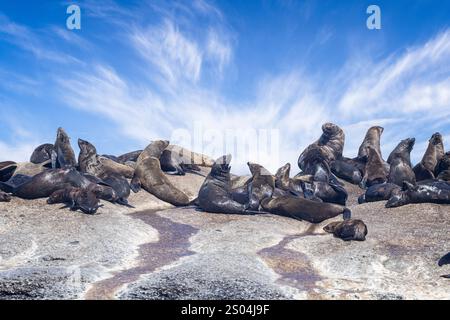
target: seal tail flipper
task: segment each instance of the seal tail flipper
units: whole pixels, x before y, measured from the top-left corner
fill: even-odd
[[[344,220],[348,220],[351,219],[351,210],[347,208],[345,208],[343,212],[343,218]]]
[[[448,253],[441,258],[438,262],[438,264],[440,267],[447,264],[450,264],[450,252]]]

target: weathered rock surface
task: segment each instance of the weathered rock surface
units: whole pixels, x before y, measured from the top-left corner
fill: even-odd
[[[437,260],[450,250],[450,206],[428,204],[412,205],[386,210],[383,202],[358,205],[356,200],[362,191],[357,187],[346,185],[350,195],[349,204],[355,218],[361,219],[367,224],[369,232],[365,242],[344,242],[321,230],[330,220],[317,225],[273,215],[238,216],[206,213],[190,208],[175,208],[143,191],[130,196],[129,201],[136,208],[129,208],[104,202],[97,215],[91,216],[61,208],[63,205],[47,205],[45,199],[30,201],[15,198],[9,203],[0,203],[0,298],[7,299],[282,299],[450,299],[450,280],[439,277],[450,272],[450,266],[438,267]],[[171,180],[193,199],[205,177],[189,173],[185,176],[168,176]]]

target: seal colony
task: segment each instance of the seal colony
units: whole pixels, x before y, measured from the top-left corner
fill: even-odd
[[[430,138],[428,147],[420,163],[413,167],[410,158],[415,142],[414,138],[403,139],[393,150],[385,161],[381,152],[381,138],[384,128],[377,126],[369,128],[354,158],[344,157],[345,133],[337,124],[325,123],[322,127],[322,135],[299,154],[298,162],[299,172],[291,178],[291,164],[281,166],[274,175],[260,164],[248,162],[251,179],[230,175],[232,155],[224,155],[215,160],[205,155],[193,152],[164,140],[153,141],[142,150],[133,151],[120,155],[100,155],[92,143],[78,138],[80,152],[77,160],[70,138],[63,128],[58,128],[54,144],[45,143],[37,147],[32,154],[29,162],[21,163],[10,161],[0,162],[0,201],[7,202],[13,197],[28,199],[46,198],[49,204],[64,203],[72,210],[79,210],[88,214],[95,214],[102,200],[122,205],[133,206],[128,201],[129,193],[144,190],[160,199],[175,206],[187,206],[194,205],[200,210],[212,213],[247,215],[252,214],[273,214],[315,223],[319,223],[338,216],[342,216],[342,221],[329,223],[324,230],[345,241],[351,240],[364,241],[368,233],[367,227],[362,220],[353,219],[350,209],[346,207],[348,196],[341,179],[365,189],[357,202],[386,201],[386,208],[426,202],[450,205],[450,152],[445,153],[442,135],[436,132]],[[192,199],[169,180],[166,175],[183,175],[187,172],[200,174],[200,167],[210,168],[210,172],[205,179],[196,199]],[[244,181],[236,187],[234,181]]]

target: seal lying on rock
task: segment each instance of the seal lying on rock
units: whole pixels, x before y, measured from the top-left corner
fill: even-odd
[[[364,241],[366,236],[368,232],[367,227],[362,220],[353,219],[350,219],[339,222],[333,222],[325,226],[323,230],[329,233],[333,233],[335,237],[341,238],[342,240],[347,241],[355,240],[358,241]]]
[[[284,195],[277,197],[267,198],[261,201],[261,207],[266,211],[270,212],[270,213],[307,221],[313,223],[319,223],[323,221],[337,216],[341,214],[343,215],[344,219],[350,219],[351,215],[351,211],[347,208],[336,204],[327,203],[323,202],[323,203],[289,195]]]
[[[139,191],[141,187],[158,198],[175,206],[187,206],[190,202],[189,198],[185,193],[174,186],[168,179],[162,171],[159,160],[160,155],[168,144],[168,141],[155,141],[148,146],[141,154],[138,159],[133,179],[132,178],[131,187],[134,192]]]
[[[322,127],[323,134],[321,136],[317,141],[310,145],[303,151],[299,157],[298,161],[298,165],[302,171],[308,174],[311,174],[308,169],[309,163],[311,159],[314,160],[317,152],[321,153],[327,162],[330,163],[335,160],[341,158],[344,146],[345,140],[345,135],[342,129],[338,126],[334,124],[330,123],[325,123]],[[309,154],[313,151],[316,151],[313,155]]]
[[[413,170],[417,181],[421,181],[435,178],[435,173],[436,167],[439,162],[444,156],[444,148],[441,133],[434,133],[430,139],[428,146],[424,155],[421,162],[416,165]]]
[[[407,204],[416,203],[429,203],[446,204],[450,204],[450,183],[442,181],[430,181],[428,182],[423,182],[414,186],[412,184],[405,182],[401,192],[391,197],[386,204],[386,208],[399,207]]]
[[[109,165],[114,162],[106,158],[100,159],[98,158],[96,149],[92,144],[87,141],[78,138],[78,144],[80,149],[79,158],[79,168],[81,173],[87,173],[99,178],[105,184],[113,188],[118,198],[117,203],[127,205],[128,203],[127,199],[130,194],[130,186],[125,177],[120,174],[120,170],[114,170],[121,164],[115,164]]]
[[[435,174],[439,180],[450,181],[450,152],[447,152],[440,160],[437,165],[436,168]]]
[[[403,182],[407,182],[412,184],[416,184],[416,176],[411,166],[410,154],[413,148],[415,143],[415,138],[403,140],[400,144],[402,146],[396,149],[398,150],[390,155],[390,169],[388,179],[388,183],[393,183],[399,186],[403,186]]]
[[[233,200],[231,192],[230,169],[231,155],[226,155],[217,159],[212,166],[211,171],[208,175],[200,188],[197,200],[198,206],[205,211],[215,213],[238,214],[252,214],[255,212],[249,212],[246,205]]]
[[[160,158],[161,167],[163,171],[169,174],[178,175],[185,175],[185,171],[199,171],[201,170],[197,165],[193,163],[193,159],[188,156],[193,154],[189,152],[189,155],[184,155],[182,151],[183,149],[179,149],[173,148],[171,149],[165,149],[162,154]]]
[[[84,189],[72,187],[66,187],[66,188],[55,191],[50,196],[47,200],[47,204],[63,203],[68,204],[71,210],[75,210],[79,209],[83,212],[87,214],[95,214],[99,206],[99,201],[96,194],[91,190]]]
[[[30,158],[30,162],[36,164],[44,163],[45,162],[49,160],[52,160],[52,168],[56,168],[57,154],[53,144],[46,143],[39,146],[34,150]]]
[[[57,135],[54,147],[57,156],[56,161],[57,167],[61,168],[65,168],[76,167],[77,166],[75,155],[70,143],[70,138],[61,126],[57,131]]]
[[[353,184],[358,185],[361,181],[363,176],[364,168],[364,164],[356,160],[345,158],[344,157],[336,160],[331,163],[330,168],[333,174],[342,179]]]
[[[361,204],[367,202],[374,202],[378,201],[389,200],[393,196],[401,192],[402,188],[396,184],[390,183],[383,183],[381,184],[377,184],[370,187],[366,189],[365,193],[358,198],[358,203]]]

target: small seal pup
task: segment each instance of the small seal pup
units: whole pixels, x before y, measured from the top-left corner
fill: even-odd
[[[353,240],[358,241],[364,241],[368,232],[367,227],[362,220],[354,219],[343,220],[345,221],[336,222],[332,222],[324,227],[323,230],[329,233],[333,233],[335,237],[339,238],[345,241],[349,241]]]
[[[70,187],[66,187],[66,188],[55,191],[50,196],[47,200],[47,204],[63,203],[68,204],[71,210],[75,211],[79,209],[84,213],[89,214],[95,214],[99,206],[99,201],[96,194],[91,190],[84,189],[80,188]]]
[[[403,186],[403,182],[407,182],[412,184],[416,184],[416,176],[413,170],[411,165],[410,154],[413,148],[415,143],[415,139],[407,139],[399,143],[403,146],[397,149],[397,152],[393,153],[390,158],[390,169],[388,177],[388,182],[393,183],[399,186]]]
[[[34,150],[30,158],[30,162],[36,164],[44,163],[45,162],[49,160],[52,160],[52,168],[56,167],[57,154],[53,144],[46,143],[39,146]]]
[[[404,182],[403,186],[402,191],[394,195],[390,198],[386,204],[386,208],[399,207],[407,204],[416,203],[429,203],[446,204],[450,204],[450,183],[442,181],[433,181],[423,182],[414,186],[408,182]]]
[[[379,153],[372,147],[368,145],[367,150],[368,158],[365,167],[365,171],[362,181],[361,179],[360,187],[364,189],[373,185],[383,183],[387,181],[388,172],[387,172],[385,167],[384,162]]]
[[[379,126],[371,126],[373,127],[369,128],[362,143],[359,148],[357,159],[365,161],[368,157],[367,148],[369,146],[376,150],[380,155],[381,156],[382,155],[380,146],[380,142],[381,136],[384,130],[384,128]]]
[[[213,213],[238,214],[253,214],[253,212],[249,212],[246,205],[238,202],[232,199],[231,189],[230,170],[231,155],[224,155],[216,160],[213,165],[210,172],[200,188],[197,200],[198,206],[205,211]]]
[[[413,168],[415,175],[417,181],[421,181],[435,178],[436,167],[441,159],[444,157],[444,150],[442,137],[440,133],[434,133],[430,139],[429,138],[429,143],[425,153],[421,161]]]
[[[261,201],[266,198],[271,197],[275,188],[275,178],[267,169],[260,165],[252,162],[248,162],[247,164],[249,168],[252,175],[252,179],[249,185],[249,209],[254,210],[259,210]]]
[[[319,150],[324,157],[327,162],[330,163],[335,160],[341,158],[344,146],[345,140],[345,135],[342,129],[338,126],[334,124],[330,123],[326,123],[322,125],[323,134],[317,141],[310,145],[303,151],[299,157],[298,161],[298,165],[301,170],[306,173],[310,174],[307,169],[308,163],[311,159],[314,159],[314,156],[311,157],[310,152],[314,150]]]
[[[358,199],[358,203],[360,204],[368,202],[374,202],[379,201],[388,200],[396,194],[401,192],[402,188],[396,184],[392,183],[384,183],[378,184],[373,185],[366,189],[365,193],[361,195]]]
[[[11,200],[11,196],[8,194],[2,191],[0,191],[0,202],[10,202]]]
[[[273,214],[289,217],[296,219],[305,220],[312,223],[319,223],[323,221],[337,216],[342,214],[344,219],[351,219],[351,212],[348,208],[335,204],[322,202],[319,202],[290,195],[282,195],[278,197],[266,198],[260,202],[262,209]]]
[[[56,163],[57,167],[62,168],[68,168],[77,166],[75,155],[70,143],[70,138],[61,126],[57,131],[57,135],[54,147],[57,156]]]
[[[106,157],[102,163],[97,154],[96,148],[89,142],[78,138],[78,143],[80,150],[78,161],[79,165],[79,169],[81,173],[87,173],[99,178],[107,185],[113,188],[118,198],[117,203],[125,205],[128,205],[128,198],[130,194],[130,186],[126,178],[119,173],[114,171],[114,166],[105,165]]]
[[[168,144],[168,141],[161,141],[152,142],[141,154],[138,159],[137,164],[131,184],[131,188],[135,192],[139,191],[141,187],[145,190],[158,198],[175,206],[186,206],[190,204],[189,198],[185,193],[174,186],[168,179],[162,171],[159,160],[160,155]]]

